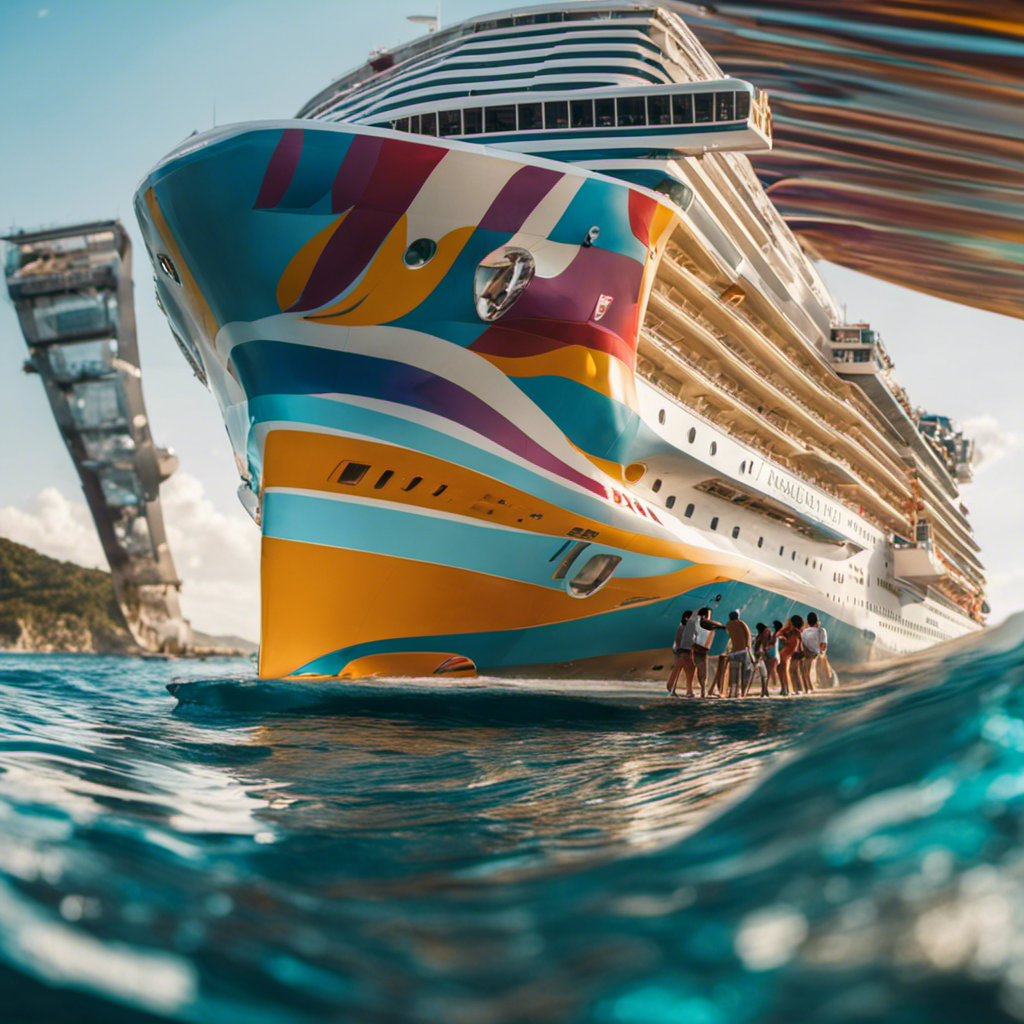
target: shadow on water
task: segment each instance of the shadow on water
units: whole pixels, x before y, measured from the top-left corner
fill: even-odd
[[[951,1020],[967,1011],[986,1020],[1024,1018],[1024,849],[1021,812],[1024,793],[1023,627],[1020,618],[978,638],[848,676],[842,689],[800,700],[671,701],[656,684],[573,683],[571,693],[542,681],[392,681],[375,684],[256,683],[238,675],[242,663],[177,668],[112,659],[0,658],[0,981],[23,1020],[489,1022],[677,1022]]]

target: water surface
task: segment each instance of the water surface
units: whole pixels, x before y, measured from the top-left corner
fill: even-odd
[[[1024,1018],[1024,699],[1024,619],[974,640],[878,668],[810,699],[669,701],[658,685],[464,681],[318,685],[253,683],[247,661],[169,662],[81,656],[0,655],[0,985],[13,1021],[125,1021],[588,1022],[721,1024],[751,1021],[1008,1020]]]

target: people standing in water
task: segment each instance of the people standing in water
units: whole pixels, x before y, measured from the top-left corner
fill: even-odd
[[[773,630],[763,623],[757,623],[756,627],[757,631],[754,643],[754,654],[755,662],[760,660],[764,670],[761,687],[761,697],[767,697],[770,693],[770,686],[773,680],[777,687],[779,683],[777,672],[777,644]],[[777,628],[781,628],[781,621]]]
[[[727,628],[722,624],[710,619],[711,609],[706,606],[699,609],[686,623],[679,634],[678,645],[682,651],[689,651],[700,688],[700,696],[704,698],[707,678],[707,656],[711,643],[710,639],[714,631]],[[692,679],[688,677],[687,696],[693,696]],[[685,662],[683,667],[685,672]]]
[[[726,627],[731,643],[728,671],[729,675],[729,695],[746,696],[753,672],[753,660],[751,652],[752,635],[749,626],[740,619],[739,610],[734,610],[729,613]],[[734,671],[739,678],[734,686]]]
[[[685,672],[687,691],[692,696],[693,664],[689,646],[683,648],[682,639],[684,630],[692,615],[692,610],[687,609],[682,614],[675,636],[672,649],[674,657],[674,663],[667,681],[666,688],[670,695],[675,696],[680,672]]]
[[[797,655],[802,642],[800,634],[804,624],[803,618],[798,614],[793,614],[777,634],[777,638],[780,642],[779,651],[779,675],[782,686],[781,693],[786,696],[790,695],[791,689],[794,694],[799,692],[799,680],[795,673],[791,672],[791,662]]]
[[[807,625],[801,634],[803,653],[799,668],[806,691],[814,691],[815,685],[811,678],[812,671],[816,670],[820,671],[827,663],[826,651],[827,647],[827,631],[820,626],[817,614],[812,610],[807,617]],[[831,671],[829,666],[827,674],[827,678],[831,681]],[[821,679],[819,673],[819,684]]]

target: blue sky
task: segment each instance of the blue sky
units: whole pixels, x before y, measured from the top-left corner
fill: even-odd
[[[216,124],[289,116],[332,79],[364,61],[370,50],[408,40],[421,32],[405,16],[434,13],[431,0],[395,0],[374,4],[350,0],[109,2],[4,0],[0,5],[0,134],[0,229],[120,217],[135,241],[136,302],[145,391],[155,438],[178,451],[187,480],[172,496],[168,517],[177,517],[180,545],[172,545],[181,575],[197,579],[182,598],[199,628],[256,635],[255,529],[237,504],[235,469],[215,401],[189,373],[153,300],[151,279],[130,205],[137,182],[164,153],[192,132]],[[1024,436],[1019,322],[911,293],[838,268],[825,267],[826,279],[853,319],[868,319],[881,330],[913,403],[966,420],[980,417],[988,451],[1007,450],[963,492],[991,579],[992,602],[998,618],[1024,605],[1024,449],[1013,441]],[[74,527],[57,515],[54,494],[48,493],[50,520],[44,517],[39,494],[52,487],[72,506],[81,501],[79,483],[51,418],[39,381],[18,372],[26,351],[11,306],[0,302],[0,532],[28,541],[48,535],[51,553],[88,560],[97,557],[73,508]],[[446,0],[442,12],[445,23],[509,4],[492,0]],[[220,557],[230,536],[234,555]]]

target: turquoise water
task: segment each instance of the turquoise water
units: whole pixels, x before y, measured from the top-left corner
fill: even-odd
[[[161,662],[82,656],[0,655],[0,988],[4,1021],[354,1022],[720,1024],[756,1022],[1024,1020],[1024,617],[982,637],[876,669],[814,698],[706,702],[668,701],[659,684],[577,684],[561,695],[548,684],[475,681],[362,686],[254,685],[247,662]]]

